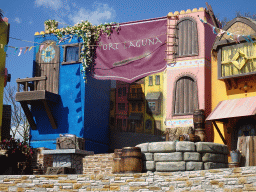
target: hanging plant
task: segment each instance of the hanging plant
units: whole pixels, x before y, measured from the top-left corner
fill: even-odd
[[[89,46],[91,45],[95,45],[99,42],[101,34],[105,34],[109,36],[110,36],[114,28],[118,33],[120,29],[120,28],[119,24],[114,22],[97,25],[93,25],[88,21],[83,21],[80,23],[78,23],[73,26],[68,26],[64,28],[59,29],[53,24],[58,23],[54,20],[49,20],[45,21],[45,26],[47,26],[50,33],[55,33],[53,34],[57,35],[58,39],[63,40],[63,37],[68,35],[72,37],[77,35],[77,38],[82,38],[83,42],[83,45],[81,50],[80,59],[81,64],[82,62],[83,69],[80,71],[84,74],[84,78],[86,82],[86,76],[87,72],[91,72],[92,67],[93,63],[93,56],[94,46]]]

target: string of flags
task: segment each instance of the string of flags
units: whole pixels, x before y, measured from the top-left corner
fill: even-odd
[[[32,46],[20,47],[16,47],[10,46],[6,44],[7,45],[1,44],[0,43],[0,48],[5,50],[3,51],[6,52],[8,51],[8,48],[13,48],[14,50],[14,54],[12,55],[16,55],[19,49],[18,57],[19,56],[21,55],[23,50],[24,50],[23,54],[24,54],[28,51],[29,51],[33,50],[31,49],[37,46]],[[10,38],[18,40],[32,43],[36,43],[39,44],[40,48],[39,46],[40,51],[45,47],[45,43],[43,44],[41,44],[37,42],[33,42],[25,40],[13,38],[11,36]],[[74,36],[69,36],[71,37],[61,38],[58,43],[58,44],[70,38],[69,43],[70,43],[73,37]],[[53,44],[55,42],[52,42],[48,44],[46,45],[49,46]],[[58,45],[56,46],[60,46],[62,45]]]
[[[205,20],[201,19],[198,15],[200,21],[205,24],[207,24],[212,27],[213,33],[217,35],[219,37],[225,33],[229,36],[230,36],[231,39],[236,41],[236,43],[240,43],[240,42],[239,38],[242,37],[249,43],[255,43],[255,41],[253,41],[252,37],[256,39],[256,36],[254,35],[243,35],[239,34],[231,33],[222,29],[216,27],[209,23]]]

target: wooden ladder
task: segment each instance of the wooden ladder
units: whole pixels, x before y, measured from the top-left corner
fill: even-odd
[[[165,60],[167,60],[167,64],[176,63],[176,56],[175,58],[176,50],[176,45],[177,47],[176,38],[176,32],[177,22],[179,19],[178,15],[174,15],[171,13],[170,15],[169,13],[167,17],[169,18],[167,22],[167,29],[169,29],[173,32],[169,33],[167,33],[167,48],[166,53],[167,51],[167,56],[170,56]],[[171,55],[171,59],[170,57]]]

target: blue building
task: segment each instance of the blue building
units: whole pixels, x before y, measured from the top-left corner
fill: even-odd
[[[82,40],[74,37],[69,43],[69,39],[60,42],[56,35],[50,34],[45,34],[41,35],[35,35],[35,43],[33,66],[33,78],[17,79],[18,87],[23,87],[22,91],[18,91],[16,95],[16,101],[20,102],[26,115],[31,127],[31,136],[30,143],[33,148],[42,147],[46,147],[52,149],[56,149],[56,138],[61,134],[72,134],[85,139],[85,149],[97,153],[103,153],[108,151],[109,137],[109,130],[108,123],[109,119],[110,93],[110,81],[100,80],[96,80],[87,74],[87,83],[84,83],[83,74],[81,74],[82,64],[78,61],[80,56]]]

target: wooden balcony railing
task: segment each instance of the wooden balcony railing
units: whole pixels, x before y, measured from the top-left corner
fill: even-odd
[[[144,93],[129,93],[128,96],[128,100],[143,100],[144,98]]]
[[[46,83],[47,77],[45,76],[41,76],[43,77],[36,77],[30,78],[18,79],[16,80],[17,84],[17,92],[20,92],[20,85],[23,85],[23,91],[33,91],[42,90],[46,90]],[[39,84],[40,82],[40,86]]]

